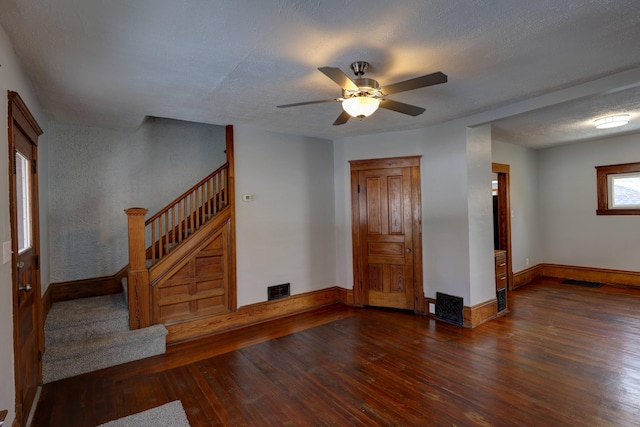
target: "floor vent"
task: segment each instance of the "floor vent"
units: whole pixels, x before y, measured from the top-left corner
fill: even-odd
[[[505,310],[507,307],[507,305],[506,288],[501,288],[496,291],[497,295],[497,301],[498,305],[497,310],[499,312]]]
[[[453,296],[437,292],[436,295],[435,313],[437,319],[461,326],[463,325],[463,298],[461,297]]]
[[[284,284],[276,285],[268,287],[268,299],[269,301],[286,297],[290,296],[290,283],[286,283]]]

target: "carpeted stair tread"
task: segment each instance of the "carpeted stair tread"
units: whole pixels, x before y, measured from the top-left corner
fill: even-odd
[[[97,323],[116,318],[128,318],[128,309],[123,295],[121,293],[109,295],[79,299],[54,303],[50,310],[45,323],[45,331],[58,329],[81,324],[86,324]]]
[[[129,317],[127,304],[123,293],[54,303],[48,314],[45,324],[45,352],[43,356],[43,382],[46,383],[116,365],[165,353],[167,329],[162,325],[156,325],[146,328],[129,330]]]
[[[49,354],[49,348],[43,357],[43,384],[93,371],[165,353],[166,349],[166,328],[162,325],[155,325],[150,328],[155,330],[155,334],[136,334],[136,340],[131,340],[132,336],[116,338],[117,343],[107,340],[102,340],[98,343],[88,343],[84,350],[80,352],[78,346],[71,351],[78,353],[73,357],[63,351],[51,352],[56,354]],[[92,348],[92,344],[97,344],[98,348]],[[53,356],[62,356],[58,359],[53,359]],[[143,329],[129,332],[145,331]]]
[[[63,345],[55,345],[47,348],[44,357],[45,360],[50,361],[73,358],[88,352],[99,352],[111,347],[130,345],[135,346],[141,342],[148,341],[158,338],[164,339],[167,334],[167,329],[162,325],[153,325],[146,328],[125,331],[105,336],[98,337],[88,340],[67,342]]]

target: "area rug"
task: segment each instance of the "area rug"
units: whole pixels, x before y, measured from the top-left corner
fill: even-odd
[[[115,420],[98,426],[99,427],[190,427],[186,414],[180,401],[176,400],[167,404],[142,412]]]

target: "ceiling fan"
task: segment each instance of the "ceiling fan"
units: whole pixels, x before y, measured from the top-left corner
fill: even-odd
[[[437,72],[386,86],[380,87],[379,83],[375,80],[363,77],[369,66],[369,62],[361,61],[352,62],[350,66],[356,77],[354,81],[341,70],[335,67],[321,67],[317,69],[342,87],[342,97],[338,98],[312,101],[282,105],[277,108],[283,108],[329,102],[341,102],[344,110],[332,125],[341,125],[347,122],[351,117],[362,118],[367,117],[374,113],[379,107],[416,117],[424,112],[424,108],[386,99],[388,95],[444,83],[448,80],[446,75],[441,72]]]

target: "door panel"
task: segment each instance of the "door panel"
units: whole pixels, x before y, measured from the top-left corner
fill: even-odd
[[[361,250],[363,304],[368,305],[408,309],[414,309],[413,258],[412,248],[413,244],[411,206],[411,167],[362,170],[358,172],[360,217],[360,232],[359,237]]]
[[[43,133],[17,94],[9,92],[9,140],[11,157],[10,162],[10,208],[13,273],[13,294],[15,357],[16,397],[16,420],[19,425],[24,425],[33,403],[37,388],[41,380],[41,369],[40,358],[42,335],[42,328],[39,262],[38,196],[37,179],[37,137]]]

